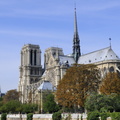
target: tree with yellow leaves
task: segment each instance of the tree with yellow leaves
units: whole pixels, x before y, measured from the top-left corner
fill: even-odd
[[[67,70],[66,73],[62,79],[63,80],[60,80],[58,85],[57,88],[56,94],[56,98],[59,104],[65,107],[84,107],[84,103],[87,96],[93,91],[97,91],[100,81],[100,73],[96,66],[91,64],[87,65],[74,64],[74,65]]]
[[[112,93],[120,94],[120,77],[118,73],[116,72],[110,72],[107,74],[106,75],[103,79],[100,87],[100,92],[103,94],[110,95]]]

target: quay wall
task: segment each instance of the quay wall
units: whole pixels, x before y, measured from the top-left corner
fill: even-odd
[[[27,115],[25,114],[8,114],[7,116],[7,120],[27,120]],[[52,120],[52,114],[34,114],[33,116],[33,120]],[[79,117],[79,120],[81,120],[81,115],[83,119],[83,120],[87,120],[87,114],[71,114],[71,116],[72,120],[78,120]],[[67,113],[63,114],[62,113],[62,118],[64,118],[61,120],[65,120],[63,119],[66,118],[69,114],[65,114]],[[108,120],[112,120],[109,116],[107,119]],[[0,120],[1,120],[1,114],[0,116]]]

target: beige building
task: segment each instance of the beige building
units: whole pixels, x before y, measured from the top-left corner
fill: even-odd
[[[81,55],[80,46],[80,42],[78,33],[77,24],[76,10],[75,8],[74,27],[73,47],[73,53],[69,55],[64,55],[62,48],[54,47],[49,48],[45,50],[44,57],[44,68],[42,68],[41,63],[41,51],[39,45],[34,45],[30,44],[24,45],[21,51],[21,57],[20,74],[20,78],[18,87],[18,91],[20,91],[22,95],[21,94],[21,98],[20,98],[23,103],[31,101],[33,102],[34,101],[37,99],[37,95],[36,94],[38,89],[37,88],[41,85],[43,81],[49,81],[52,83],[53,87],[58,85],[59,80],[62,79],[66,71],[71,65],[75,63],[82,64],[96,64],[101,71],[101,76],[103,76],[106,72],[113,71],[120,72],[120,61],[119,57],[115,54],[111,47],[111,44],[110,46],[103,49],[98,50],[87,54]]]

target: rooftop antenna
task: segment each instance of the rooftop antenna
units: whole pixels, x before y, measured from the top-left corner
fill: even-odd
[[[110,46],[111,49],[111,38],[109,38]]]

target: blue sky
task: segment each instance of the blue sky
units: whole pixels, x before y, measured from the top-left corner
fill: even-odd
[[[74,19],[74,4],[75,0],[0,0],[0,84],[2,92],[6,92],[12,89],[17,89],[19,78],[20,54],[22,46],[29,43],[36,44],[40,45],[42,52],[42,65],[43,63],[43,56],[45,49],[53,46],[63,48],[64,54],[72,53],[72,45],[74,26],[73,27]],[[107,47],[109,46],[109,39],[111,36],[112,42],[112,47],[116,54],[120,57],[120,0],[76,0],[78,29],[80,39],[81,53],[83,54]]]

